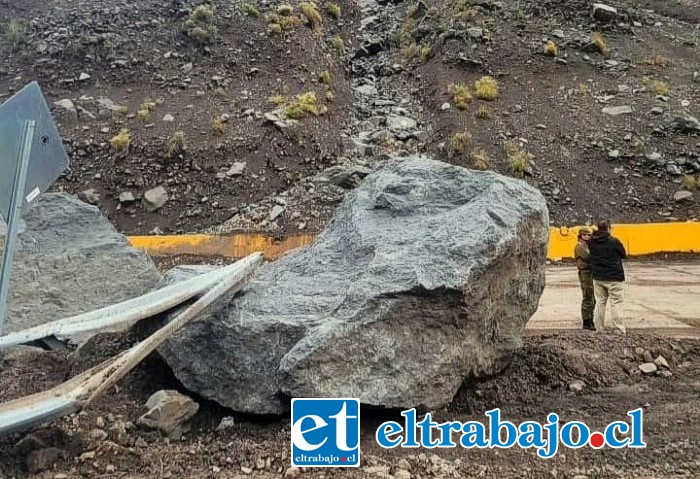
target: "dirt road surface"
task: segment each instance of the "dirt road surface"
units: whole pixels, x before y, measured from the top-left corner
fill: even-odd
[[[521,350],[501,375],[478,383],[466,382],[449,406],[433,412],[434,421],[487,421],[484,412],[499,406],[504,419],[517,423],[527,420],[546,421],[547,413],[556,412],[563,421],[582,420],[595,430],[613,421],[626,419],[626,412],[643,407],[645,449],[562,449],[553,459],[541,460],[532,449],[462,449],[383,450],[375,443],[374,431],[385,420],[402,420],[399,411],[362,410],[362,466],[357,469],[318,469],[298,470],[290,468],[290,417],[260,418],[236,414],[195,396],[201,407],[189,433],[179,440],[169,440],[135,425],[150,394],[163,388],[184,391],[158,357],[150,357],[111,392],[82,412],[29,432],[0,439],[0,477],[65,478],[224,478],[228,479],[296,477],[301,478],[397,479],[498,477],[503,478],[700,478],[700,340],[697,333],[700,262],[672,263],[628,263],[628,315],[632,330],[626,337],[577,330],[579,292],[574,269],[567,266],[550,267],[541,308],[531,322]],[[51,387],[117,353],[137,340],[128,333],[97,336],[76,353],[50,353],[27,350],[14,351],[0,360],[0,402]],[[644,375],[639,366],[652,360],[661,365],[656,372]],[[216,428],[227,415],[234,419],[225,430]]]

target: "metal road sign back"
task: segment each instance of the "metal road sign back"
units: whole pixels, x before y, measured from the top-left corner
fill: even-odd
[[[23,125],[26,120],[34,120],[36,124],[32,143],[22,204],[22,211],[25,211],[31,202],[48,189],[69,165],[69,160],[45,99],[37,82],[32,82],[0,106],[0,214],[6,222],[9,217],[13,186],[16,170],[19,166],[18,161]]]

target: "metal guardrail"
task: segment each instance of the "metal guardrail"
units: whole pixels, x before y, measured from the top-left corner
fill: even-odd
[[[140,343],[95,367],[50,390],[5,403],[0,405],[0,436],[24,430],[81,410],[118,381],[173,334],[208,309],[214,306],[228,296],[236,294],[248,282],[263,259],[262,254],[257,253],[219,271],[214,284],[209,283],[209,289],[203,296],[167,324]]]

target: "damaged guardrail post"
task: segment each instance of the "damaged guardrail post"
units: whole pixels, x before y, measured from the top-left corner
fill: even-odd
[[[228,276],[223,278],[198,300],[180,313],[170,322],[140,343],[95,367],[52,389],[0,405],[0,436],[21,431],[75,412],[79,411],[116,383],[173,334],[208,309],[212,307],[229,295],[234,295],[246,285],[263,259],[262,254],[257,253],[235,263],[236,268]]]

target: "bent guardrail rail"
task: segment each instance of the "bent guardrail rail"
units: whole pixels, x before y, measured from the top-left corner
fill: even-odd
[[[0,350],[53,336],[60,337],[68,337],[107,329],[119,326],[126,326],[133,322],[167,311],[206,291],[222,279],[236,271],[240,266],[236,263],[195,277],[110,306],[71,317],[47,323],[21,331],[8,334],[0,337]]]
[[[212,307],[229,295],[236,295],[250,279],[263,259],[262,254],[256,253],[226,268],[226,276],[219,276],[219,280],[199,299],[179,314],[171,321],[140,343],[95,367],[50,390],[8,402],[0,405],[0,436],[24,430],[81,410],[118,381],[173,334],[206,310]]]

